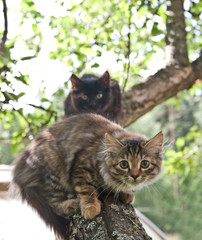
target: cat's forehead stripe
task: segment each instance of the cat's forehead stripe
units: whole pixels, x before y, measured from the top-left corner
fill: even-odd
[[[134,139],[127,139],[125,140],[127,152],[128,153],[132,156],[135,154],[139,154],[141,150],[140,140]]]

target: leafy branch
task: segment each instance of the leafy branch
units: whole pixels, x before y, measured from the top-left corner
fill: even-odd
[[[51,121],[52,117],[54,117],[56,122],[57,118],[57,112],[53,110],[44,108],[45,107],[35,105],[33,104],[28,104],[28,105],[33,107],[44,111],[50,114],[49,118],[43,123],[42,127],[47,125],[47,124]]]

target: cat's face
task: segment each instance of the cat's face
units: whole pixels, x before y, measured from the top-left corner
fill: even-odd
[[[106,72],[99,78],[93,75],[84,75],[81,79],[74,75],[72,75],[71,79],[72,85],[72,89],[71,94],[72,98],[72,103],[75,109],[76,110],[82,112],[97,112],[95,113],[103,112],[105,107],[107,104],[109,100],[110,86],[110,77],[108,72]]]
[[[125,139],[120,141],[108,134],[106,134],[105,140],[106,148],[105,153],[106,159],[106,164],[104,178],[108,185],[110,185],[114,190],[118,191],[122,190],[123,191],[139,189],[140,188],[155,181],[160,173],[162,164],[162,154],[163,136],[162,132],[161,132],[148,141],[141,139]]]

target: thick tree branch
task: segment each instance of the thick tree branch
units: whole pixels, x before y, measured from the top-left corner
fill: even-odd
[[[86,220],[79,214],[75,215],[71,221],[69,227],[68,231],[66,240],[69,239],[76,240],[81,240],[85,239],[88,240],[116,240],[120,239],[129,240],[151,240],[151,238],[147,235],[138,218],[133,207],[128,205],[113,205],[115,204],[110,205],[102,204],[102,210],[101,214],[92,220]]]
[[[202,55],[194,62],[190,64],[188,60],[186,37],[184,14],[183,4],[183,0],[170,0],[167,10],[167,18],[166,53],[168,61],[169,61],[166,68],[159,71],[154,75],[145,80],[145,82],[136,85],[131,89],[127,92],[123,93],[122,104],[123,105],[122,110],[119,121],[120,124],[125,127],[132,123],[140,117],[154,108],[154,107],[170,98],[171,97],[176,96],[179,91],[190,88],[198,78],[202,78]]]
[[[173,64],[181,66],[185,66],[189,63],[188,58],[187,48],[186,37],[185,22],[184,15],[183,0],[170,0],[169,4],[167,8],[167,21],[166,26],[167,30],[166,39],[166,53],[167,63],[169,64]]]
[[[202,54],[197,60],[190,64],[184,67],[180,68],[172,65],[158,71],[155,75],[151,76],[142,83],[136,85],[131,89],[123,94],[122,101],[122,111],[120,115],[119,123],[125,127],[129,125],[143,115],[151,110],[156,106],[161,103],[174,96],[176,96],[179,91],[190,88],[194,84],[197,79],[202,79]]]

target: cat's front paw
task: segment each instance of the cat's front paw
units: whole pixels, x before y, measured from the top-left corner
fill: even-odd
[[[120,192],[119,197],[119,201],[124,204],[130,204],[134,203],[135,198],[133,193],[129,192]]]
[[[101,203],[98,201],[93,204],[88,204],[81,209],[83,217],[86,219],[92,219],[100,213],[101,209]]]

